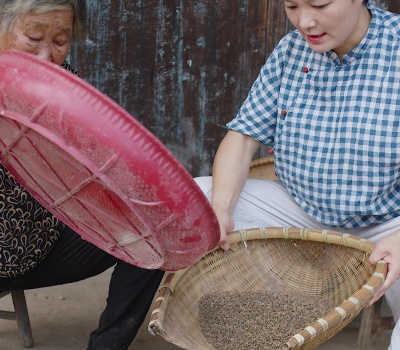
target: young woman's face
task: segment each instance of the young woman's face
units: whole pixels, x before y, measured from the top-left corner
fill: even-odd
[[[353,49],[361,41],[368,29],[371,18],[369,11],[364,5],[362,0],[284,0],[286,13],[292,24],[296,27],[312,49],[317,52],[326,52],[333,50],[341,57]]]
[[[26,15],[17,19],[12,31],[0,36],[0,50],[16,50],[31,53],[38,57],[55,63],[61,65],[68,55],[72,36],[73,20],[73,14],[72,10],[57,10],[44,13],[37,13]]]

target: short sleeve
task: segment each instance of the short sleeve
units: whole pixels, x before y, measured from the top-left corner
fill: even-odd
[[[283,38],[263,66],[246,99],[239,110],[235,118],[227,124],[227,128],[250,136],[258,141],[267,145],[272,145],[274,141],[274,136],[276,124],[277,104],[281,81],[282,74],[286,60],[287,45],[286,38]]]

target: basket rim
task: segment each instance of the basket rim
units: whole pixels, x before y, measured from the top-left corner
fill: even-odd
[[[312,340],[347,319],[355,313],[359,313],[369,300],[371,300],[375,293],[384,283],[388,269],[387,262],[381,260],[376,264],[374,272],[365,284],[350,297],[323,317],[290,338],[286,344],[288,349],[296,349]],[[353,235],[341,233],[331,230],[321,230],[309,228],[285,227],[261,227],[231,232],[228,236],[229,244],[242,243],[246,244],[247,241],[263,239],[282,239],[305,240],[340,245],[356,249],[370,254],[376,245],[367,239],[363,239]],[[149,332],[154,335],[160,335],[168,340],[163,327],[164,317],[169,301],[176,286],[185,273],[195,265],[196,263],[186,268],[175,272],[167,273],[160,285],[158,296],[155,300],[148,328]],[[206,253],[203,257],[215,250],[222,249],[218,246]]]
[[[251,161],[250,165],[250,169],[255,168],[261,166],[272,164],[274,164],[274,157],[272,156],[267,156],[262,158],[256,159]]]

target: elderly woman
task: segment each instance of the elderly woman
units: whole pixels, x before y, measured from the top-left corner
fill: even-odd
[[[115,265],[110,284],[106,308],[101,315],[98,329],[91,333],[88,348],[97,350],[108,349],[126,350],[132,342],[145,317],[163,275],[162,271],[145,270],[119,260],[80,238],[78,234],[67,227],[38,203],[11,175],[0,163],[0,291],[38,288],[78,281],[98,274]],[[30,53],[61,66],[78,76],[66,61],[72,40],[82,37],[85,8],[84,0],[1,0],[0,5],[0,50],[18,50]]]

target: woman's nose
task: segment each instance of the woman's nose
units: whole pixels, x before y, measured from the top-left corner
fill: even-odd
[[[316,26],[316,22],[315,18],[312,13],[311,13],[308,11],[302,11],[304,12],[300,13],[298,23],[300,28],[304,30],[305,29],[307,29],[312,28]]]
[[[52,54],[50,45],[42,43],[39,47],[36,53],[36,56],[41,59],[49,61],[52,61]]]

